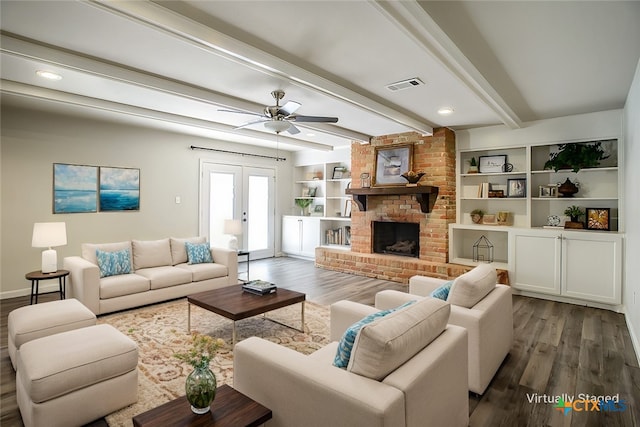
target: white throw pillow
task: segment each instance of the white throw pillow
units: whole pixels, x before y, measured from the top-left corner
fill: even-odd
[[[149,241],[132,240],[133,254],[133,265],[135,270],[160,266],[170,266],[172,262],[170,244],[169,238],[159,240]]]
[[[495,268],[488,264],[481,264],[470,271],[458,277],[454,281],[446,301],[453,305],[470,308],[475,305],[494,289],[497,283],[497,274]]]
[[[426,298],[401,310],[395,312],[362,327],[356,338],[347,369],[348,371],[380,381],[424,348],[444,331],[450,315],[450,304],[442,300],[431,298]]]

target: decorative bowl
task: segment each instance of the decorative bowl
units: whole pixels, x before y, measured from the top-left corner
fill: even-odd
[[[410,171],[400,175],[404,178],[410,183],[413,184],[417,183],[425,174],[424,172],[416,172]]]

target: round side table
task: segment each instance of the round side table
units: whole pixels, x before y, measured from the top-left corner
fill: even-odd
[[[69,274],[69,270],[57,270],[56,272],[48,273],[44,273],[41,271],[33,271],[25,275],[26,279],[31,281],[31,289],[30,304],[33,304],[34,296],[35,294],[35,303],[37,304],[38,295],[39,281],[42,280],[58,279],[59,283],[59,287],[60,299],[65,299],[66,282],[66,278]]]

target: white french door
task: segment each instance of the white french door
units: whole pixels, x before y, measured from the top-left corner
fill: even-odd
[[[238,236],[238,248],[251,251],[251,259],[273,257],[275,253],[275,241],[274,237],[275,221],[275,192],[274,188],[275,180],[275,169],[221,164],[206,162],[201,162],[201,170],[200,233],[207,236],[212,245],[227,247],[230,236],[224,234],[224,220],[229,219],[237,219],[242,221],[242,235]]]

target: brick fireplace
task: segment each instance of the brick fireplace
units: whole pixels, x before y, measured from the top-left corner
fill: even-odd
[[[360,174],[373,171],[375,167],[375,147],[399,144],[413,144],[413,170],[427,172],[419,184],[438,187],[438,194],[435,204],[429,213],[424,213],[414,194],[382,195],[368,196],[366,212],[360,210],[353,204],[351,229],[351,251],[320,247],[316,249],[316,265],[322,268],[407,283],[410,276],[418,274],[443,278],[455,277],[471,268],[459,265],[448,264],[448,224],[456,222],[455,133],[447,128],[437,128],[432,136],[425,137],[413,132],[386,136],[376,138],[368,145],[353,144],[351,153],[352,189],[360,186]],[[419,223],[419,236],[417,257],[375,253],[373,243],[373,225],[374,221],[383,222]]]

